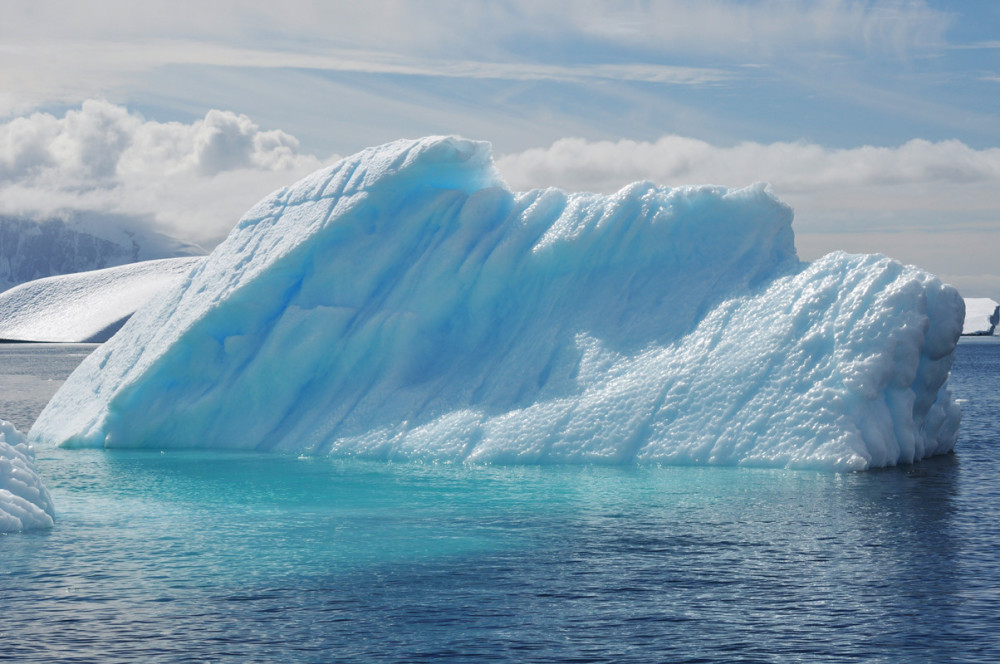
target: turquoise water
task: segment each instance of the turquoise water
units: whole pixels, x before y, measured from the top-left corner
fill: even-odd
[[[39,450],[37,464],[57,503],[57,526],[50,532],[0,536],[0,659],[23,662],[405,662],[440,661],[579,662],[1000,662],[995,620],[1000,611],[1000,464],[996,461],[1000,422],[1000,344],[962,343],[952,379],[966,414],[956,454],[901,468],[853,474],[707,468],[502,467],[399,464],[255,454]],[[31,419],[80,347],[0,347],[0,411]]]

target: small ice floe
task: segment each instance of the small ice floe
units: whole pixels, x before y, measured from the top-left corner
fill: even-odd
[[[52,527],[54,522],[54,512],[50,495],[34,467],[34,454],[26,441],[26,437],[7,421],[0,419],[0,533],[4,533]]]

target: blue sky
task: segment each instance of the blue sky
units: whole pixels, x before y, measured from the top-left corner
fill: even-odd
[[[934,271],[969,295],[1000,297],[1000,3],[984,1],[822,1],[500,2],[42,2],[5,3],[0,22],[0,213],[45,213],[75,206],[153,218],[163,228],[211,246],[256,198],[337,156],[401,137],[451,133],[492,141],[502,172],[515,189],[549,185],[612,191],[634,179],[652,179],[670,185],[705,182],[737,186],[764,179],[795,208],[799,254],[808,259],[834,249],[880,251]],[[104,172],[86,167],[101,152]]]

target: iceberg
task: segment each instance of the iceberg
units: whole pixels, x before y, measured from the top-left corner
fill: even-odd
[[[51,528],[54,522],[54,512],[50,495],[34,467],[34,455],[23,434],[7,421],[0,419],[0,533],[15,532],[25,530]]]
[[[989,298],[964,298],[966,313],[962,334],[973,336],[990,336],[996,334],[997,327],[1000,323],[1000,304]]]
[[[0,294],[0,341],[64,342],[69,343],[87,342],[96,343],[107,341],[141,305],[158,293],[180,282],[193,267],[203,261],[203,257],[161,259],[72,274],[48,277],[24,283]]]
[[[808,265],[797,260],[790,211],[763,183],[740,189],[711,186],[665,187],[639,181],[610,196],[547,189],[511,193],[495,170],[489,144],[450,137],[431,137],[370,148],[270,195],[246,213],[225,241],[178,286],[147,302],[113,338],[89,356],[61,387],[29,432],[32,442],[73,447],[230,448],[437,462],[707,464],[852,470],[906,463],[953,449],[961,413],[946,384],[965,309],[957,291],[926,272],[882,257],[834,253]]]

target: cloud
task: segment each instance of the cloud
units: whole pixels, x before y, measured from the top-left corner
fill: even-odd
[[[169,65],[193,65],[269,69],[304,69],[339,72],[478,79],[499,79],[515,81],[546,80],[578,81],[583,80],[619,80],[682,84],[712,83],[728,79],[733,75],[720,68],[669,65],[653,63],[578,63],[566,65],[518,61],[491,61],[473,58],[439,58],[397,54],[391,52],[340,47],[329,45],[309,51],[193,42],[186,40],[158,39],[140,43],[106,43],[89,40],[60,42],[58,49],[51,49],[40,60],[38,45],[7,46],[5,57],[10,60],[19,59],[26,66],[49,72],[55,63],[77,71],[141,71]]]
[[[212,66],[254,68],[313,68],[321,71],[520,80],[595,78],[692,84],[713,83],[734,77],[747,61],[800,60],[807,52],[825,58],[887,53],[899,57],[941,48],[950,17],[919,0],[849,0],[803,1],[668,0],[654,3],[576,1],[480,3],[457,1],[335,3],[315,1],[199,3],[196,11],[178,10],[177,3],[160,0],[139,3],[114,1],[84,4],[57,0],[38,0],[5,8],[0,37],[0,114],[14,115],[50,103],[74,104],[96,92],[108,96],[166,66]]]
[[[829,0],[822,2],[791,0],[785,2],[720,0],[682,1],[646,3],[639,12],[634,4],[627,11],[622,3],[586,2],[584,11],[573,12],[577,24],[583,29],[610,39],[636,41],[647,47],[685,52],[743,54],[764,57],[776,56],[791,49],[808,51],[855,48],[870,52],[904,56],[908,53],[943,46],[944,33],[950,22],[948,14],[934,9],[921,0],[863,2],[855,0]]]
[[[113,0],[87,5],[69,0],[36,0],[8,8],[0,33],[6,42],[39,43],[47,39],[142,43],[150,40],[180,38],[219,44],[268,43],[283,50],[320,50],[332,44],[426,56],[443,53],[484,54],[514,53],[533,42],[551,42],[572,35],[664,51],[764,53],[789,45],[825,48],[846,44],[894,52],[923,48],[938,43],[950,22],[950,14],[934,9],[925,0],[693,0],[661,0],[655,3],[599,0],[552,0],[541,4],[532,0],[511,0],[501,3],[470,3],[464,0],[383,0],[359,3],[293,0],[278,4],[264,0],[198,3],[197,11],[179,11],[174,0],[152,0],[140,3]]]
[[[501,156],[497,165],[514,188],[556,186],[567,189],[609,192],[638,179],[650,179],[664,184],[711,183],[739,186],[758,181],[769,181],[780,195],[794,199],[824,200],[835,196],[834,208],[897,212],[906,209],[925,209],[929,195],[941,198],[933,207],[959,212],[986,212],[1000,209],[1000,148],[977,150],[955,140],[932,142],[917,138],[897,147],[866,146],[849,149],[832,149],[804,142],[742,143],[726,148],[695,139],[670,135],[653,142],[630,141],[591,141],[575,138],[562,139],[549,146]]]
[[[0,214],[43,217],[70,211],[92,211],[152,219],[156,230],[187,240],[212,245],[225,235],[242,213],[268,192],[322,166],[318,158],[301,152],[296,138],[280,130],[263,131],[246,116],[219,110],[209,111],[204,118],[189,124],[148,121],[136,113],[107,102],[90,100],[61,117],[41,112],[0,124]]]
[[[1000,49],[1000,40],[996,40],[992,41],[989,41],[950,45],[948,49],[957,50],[985,50]]]
[[[777,195],[792,206],[796,215],[795,227],[800,256],[810,260],[837,248],[860,253],[880,252],[952,278],[960,288],[1000,295],[1000,270],[995,249],[1000,246],[1000,148],[974,149],[956,140],[933,142],[916,139],[895,147],[866,146],[849,149],[832,149],[806,142],[746,143],[723,147],[681,136],[666,136],[652,142],[562,139],[547,147],[499,156],[497,166],[514,190],[556,185],[567,190],[586,190],[609,193],[634,180],[650,180],[670,186],[707,183],[738,187],[758,181],[768,181]]]
[[[834,249],[884,253],[954,278],[956,282],[991,297],[1000,296],[1000,278],[995,255],[1000,239],[1000,148],[975,149],[957,140],[931,141],[914,139],[897,146],[864,146],[840,150],[808,142],[741,143],[725,146],[670,134],[655,141],[561,139],[546,147],[499,155],[496,164],[513,190],[550,186],[608,193],[636,180],[650,180],[669,186],[710,183],[737,187],[764,180],[795,209],[799,254],[808,260]],[[125,216],[150,225],[150,229],[211,248],[252,204],[278,187],[295,181],[325,163],[301,149],[296,138],[281,130],[264,130],[246,116],[214,109],[191,123],[151,121],[121,106],[90,100],[60,117],[40,112],[0,124],[0,214],[42,217],[84,212]]]

